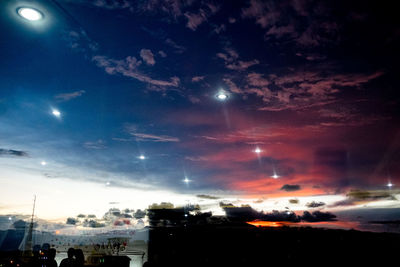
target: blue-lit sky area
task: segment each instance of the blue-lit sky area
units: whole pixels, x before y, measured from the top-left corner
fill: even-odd
[[[398,12],[393,3],[375,1],[249,0],[240,1],[152,0],[144,1],[70,0],[22,1],[2,0],[0,6],[0,208],[2,225],[31,214],[34,194],[37,198],[35,216],[47,222],[65,223],[66,218],[84,214],[94,214],[99,218],[111,208],[145,209],[152,203],[170,202],[175,205],[199,204],[202,210],[224,215],[219,202],[250,206],[259,211],[328,212],[337,215],[336,227],[383,231],[390,229],[387,222],[400,219],[400,176],[399,94],[400,26]],[[34,7],[37,13],[21,9]]]

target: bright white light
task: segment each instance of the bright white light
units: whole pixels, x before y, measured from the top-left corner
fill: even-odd
[[[110,184],[110,182],[106,182],[106,185],[109,186]]]
[[[139,159],[144,160],[147,158],[143,155],[141,155],[140,154]]]
[[[37,21],[42,19],[43,18],[43,14],[39,11],[35,9],[31,8],[27,8],[23,7],[25,8],[19,8],[17,11],[18,14],[25,19],[29,20],[30,21]]]
[[[43,166],[47,165],[47,162],[45,161],[41,161],[40,165],[41,164]]]
[[[224,91],[222,90],[218,92],[216,96],[217,99],[223,101],[227,99],[228,98],[228,94]]]
[[[12,220],[12,217],[9,217],[8,220]]]
[[[223,100],[227,99],[227,95],[223,93],[221,93],[217,95],[218,99]]]
[[[275,173],[271,176],[271,177],[275,179],[278,179],[280,176]]]
[[[390,181],[387,185],[389,188],[393,186],[393,185]]]
[[[262,150],[258,147],[253,151],[258,154],[262,152]]]
[[[53,115],[59,118],[61,115],[60,111],[55,109],[53,109],[52,112]]]
[[[189,180],[186,176],[185,179],[183,181],[187,184],[192,180]]]

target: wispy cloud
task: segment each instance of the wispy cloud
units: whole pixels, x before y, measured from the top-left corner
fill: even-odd
[[[107,148],[105,142],[102,140],[100,139],[94,142],[89,141],[84,143],[83,146],[88,149],[93,149],[98,150]]]
[[[19,150],[7,149],[0,148],[0,156],[9,156],[24,157],[28,157],[28,153],[24,151]]]
[[[56,95],[54,98],[60,101],[68,101],[81,96],[85,93],[85,90],[78,90],[80,91],[76,91],[69,93],[64,93]]]
[[[245,61],[239,60],[239,55],[234,48],[226,47],[224,50],[224,52],[220,52],[216,54],[217,57],[223,59],[225,64],[226,68],[233,70],[239,71],[243,71],[254,65],[256,65],[260,63],[257,59],[254,59],[249,61]]]
[[[169,46],[173,48],[174,48],[176,53],[180,54],[184,52],[185,52],[186,48],[186,47],[183,46],[176,43],[176,42],[169,38],[168,38],[163,42]]]
[[[151,134],[140,132],[138,132],[136,126],[131,125],[127,125],[125,128],[127,133],[128,133],[132,136],[138,141],[158,142],[179,142],[180,140],[179,138],[165,135],[159,135]]]
[[[111,75],[115,75],[119,74],[128,77],[133,78],[142,82],[157,86],[168,87],[178,87],[180,83],[180,79],[175,76],[170,78],[170,81],[160,80],[154,79],[140,72],[137,68],[141,65],[141,61],[138,61],[135,57],[131,56],[126,57],[125,59],[119,60],[114,59],[106,57],[107,56],[97,55],[92,58],[98,67],[103,68],[105,72]]]
[[[203,80],[204,80],[205,76],[196,76],[192,77],[191,81],[194,82],[199,82]]]
[[[162,57],[164,58],[168,56],[167,55],[164,51],[160,50],[159,52],[158,50],[158,54]]]

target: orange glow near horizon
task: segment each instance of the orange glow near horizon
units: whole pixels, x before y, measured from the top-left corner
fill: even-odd
[[[315,222],[302,222],[294,223],[296,222],[274,221],[252,221],[250,222],[245,222],[248,224],[258,227],[274,227],[274,228],[286,226],[309,227],[318,227],[322,228],[339,229],[357,229],[359,225],[359,222],[349,221],[348,222],[342,221],[337,221]]]
[[[245,222],[248,224],[258,227],[282,227],[288,225],[288,223],[287,222],[277,221],[252,221],[250,222]]]

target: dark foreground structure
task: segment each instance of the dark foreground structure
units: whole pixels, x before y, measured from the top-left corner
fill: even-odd
[[[373,262],[383,266],[397,266],[400,260],[399,255],[400,234],[362,232],[351,230],[332,230],[303,227],[258,228],[244,223],[235,224],[169,227],[154,227],[150,232],[149,255],[149,266],[232,266],[296,266],[300,264],[307,266],[323,266],[327,265],[346,266],[352,265],[356,266],[369,265]]]

